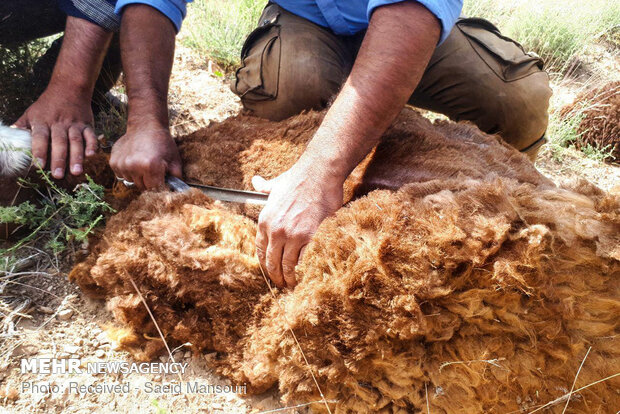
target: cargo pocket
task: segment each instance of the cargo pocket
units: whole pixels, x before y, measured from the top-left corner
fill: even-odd
[[[260,26],[250,33],[243,46],[241,53],[241,66],[237,71],[231,85],[231,90],[243,99],[250,101],[259,101],[272,100],[277,97],[278,91],[281,49],[280,32],[280,26],[277,22],[280,13],[275,10],[271,13],[268,6],[261,18]]]
[[[494,25],[486,20],[479,18],[462,18],[457,21],[456,26],[465,36],[475,51],[492,71],[503,80],[508,82],[518,80],[543,70],[544,62],[539,56],[532,52],[526,52],[518,42],[502,35]]]

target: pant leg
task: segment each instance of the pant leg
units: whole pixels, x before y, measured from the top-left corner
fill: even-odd
[[[39,38],[49,36],[60,32],[64,30],[66,16],[58,7],[57,0],[2,0],[0,3],[0,44],[5,46],[16,45]]]
[[[280,120],[309,109],[323,109],[340,88],[351,69],[354,58],[345,38],[334,34],[331,31],[293,14],[275,4],[269,3],[262,14],[258,28],[250,34],[244,45],[241,53],[242,63],[231,85],[232,91],[239,95],[245,108],[257,116],[273,120]]]
[[[548,107],[551,91],[547,73],[542,70],[542,61],[535,55],[526,54],[516,42],[504,37],[489,23],[480,19],[460,19],[446,40],[435,51],[424,74],[409,103],[415,106],[441,113],[456,121],[467,120],[473,122],[484,132],[500,134],[504,140],[516,148],[525,152],[533,159],[544,142],[544,135],[548,122]]]

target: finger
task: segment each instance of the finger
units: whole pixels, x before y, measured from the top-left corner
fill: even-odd
[[[116,176],[117,177],[124,177],[125,172],[124,169],[124,164],[123,164],[121,159],[118,155],[113,152],[112,152],[109,163],[110,167]]]
[[[13,125],[19,128],[25,129],[29,129],[30,127],[30,125],[28,117],[26,114],[23,114]]]
[[[164,182],[166,168],[165,164],[156,161],[156,165],[151,166],[143,177],[143,182],[146,189],[151,190],[157,189],[158,187],[163,186]]]
[[[300,251],[302,247],[301,243],[293,240],[287,242],[284,248],[282,259],[282,270],[285,283],[287,287],[292,288],[297,284],[295,270],[300,255]]]
[[[180,161],[174,161],[168,165],[168,171],[170,174],[179,178],[182,178],[182,166]]]
[[[82,129],[76,126],[71,126],[68,131],[69,148],[70,158],[69,164],[70,166],[70,170],[72,175],[80,175],[83,171],[84,147],[83,137],[82,133]]]
[[[262,177],[258,176],[254,176],[252,179],[252,184],[254,188],[256,191],[268,194],[271,192],[271,188],[272,186],[271,181],[266,180]]]
[[[308,244],[302,246],[299,254],[298,263],[302,260],[305,252],[307,248]]]
[[[264,230],[264,226],[259,225],[259,227],[257,232],[255,244],[256,248],[257,256],[262,269],[266,272],[266,254],[268,243],[268,238],[266,237],[266,233]],[[263,230],[260,230],[262,226]]]
[[[269,238],[269,243],[267,249],[265,262],[267,271],[271,280],[275,283],[277,287],[281,288],[285,287],[282,271],[282,257],[284,245],[284,238],[272,234]]]
[[[57,124],[52,126],[51,131],[51,137],[52,135],[51,143],[52,145],[50,169],[54,178],[59,179],[63,178],[65,172],[67,157],[67,130],[60,125]]]
[[[96,135],[93,129],[88,125],[83,132],[83,136],[86,143],[85,156],[88,157],[95,155],[98,148],[98,140]]]
[[[46,125],[36,124],[32,128],[31,132],[32,138],[32,150],[33,158],[40,168],[44,168],[46,164],[48,148],[49,145],[50,133],[49,129]]]
[[[124,178],[128,181],[132,182],[139,191],[144,191],[146,188],[144,184],[143,176],[141,173],[137,172],[133,172],[129,174],[129,178],[125,177]]]

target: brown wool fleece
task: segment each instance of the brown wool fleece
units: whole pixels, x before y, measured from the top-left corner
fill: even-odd
[[[593,347],[580,372],[575,389],[620,372],[620,349],[617,338],[620,313],[620,199],[580,179],[558,188],[537,172],[524,155],[469,125],[440,122],[433,125],[413,111],[405,110],[386,134],[381,144],[347,185],[355,198],[320,226],[297,269],[298,285],[294,290],[277,291],[278,302],[272,300],[254,254],[255,222],[224,204],[212,201],[198,191],[182,194],[146,192],[110,220],[87,260],[76,266],[70,275],[87,291],[105,297],[121,329],[113,330],[120,343],[139,359],[151,359],[165,350],[155,327],[130,281],[135,281],[171,347],[189,341],[197,351],[218,351],[215,365],[221,374],[257,393],[277,385],[287,402],[319,401],[320,397],[309,370],[314,373],[334,413],[426,412],[427,403],[433,413],[488,413],[527,412],[567,394],[588,348]],[[187,178],[204,183],[250,189],[250,177],[256,173],[272,178],[292,165],[320,123],[322,114],[308,113],[277,123],[246,117],[235,117],[180,140]],[[620,405],[618,377],[587,388],[571,398],[567,413],[602,413]],[[288,328],[294,332],[309,363],[308,368]],[[551,412],[561,412],[566,398],[555,402]],[[324,411],[324,405],[312,404],[313,410]]]
[[[589,145],[599,149],[603,149],[611,154],[606,161],[616,163],[620,163],[620,81],[615,81],[593,90],[582,94],[575,99],[576,104],[568,106],[561,111],[564,116],[575,116],[570,114],[578,106],[585,102],[587,106],[582,113],[583,118],[578,126],[577,132],[581,137],[574,143],[578,149],[582,149]]]

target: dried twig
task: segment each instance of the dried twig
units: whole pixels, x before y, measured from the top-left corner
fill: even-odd
[[[557,404],[561,402],[570,395],[567,393],[545,404],[540,406],[527,414],[532,414],[550,406]],[[615,374],[614,374],[584,386],[574,391],[570,394],[574,394],[598,384],[614,378],[620,376],[620,372]]]
[[[259,267],[264,280],[275,302],[283,316],[288,329],[292,336],[302,356],[310,374],[311,375],[316,387],[329,414],[331,414],[331,410],[326,399],[318,382],[298,340],[291,327],[286,319],[286,315],[284,311],[280,305],[274,292],[263,270],[262,266],[259,261]]]
[[[580,365],[575,377],[569,393],[567,399],[566,404],[562,412],[562,414],[564,414],[565,413],[570,401],[570,398],[573,393],[577,379],[582,368],[592,348],[591,346],[590,346],[583,359]]]
[[[506,368],[498,364],[498,361],[502,361],[506,359],[502,357],[500,358],[492,359],[488,360],[484,360],[480,359],[480,360],[458,361],[454,361],[442,363],[439,368],[440,373],[442,369],[450,365],[463,364],[469,365],[469,364],[477,362],[481,362],[489,364],[502,369],[506,369]]]
[[[265,410],[267,411],[261,411],[255,414],[264,414],[280,412],[288,410],[293,410],[293,409],[306,407],[315,404],[321,404],[325,401],[321,400],[320,400],[305,403],[292,406],[288,406],[275,409]],[[329,400],[327,402],[331,403],[335,403],[338,401],[336,400]]]

